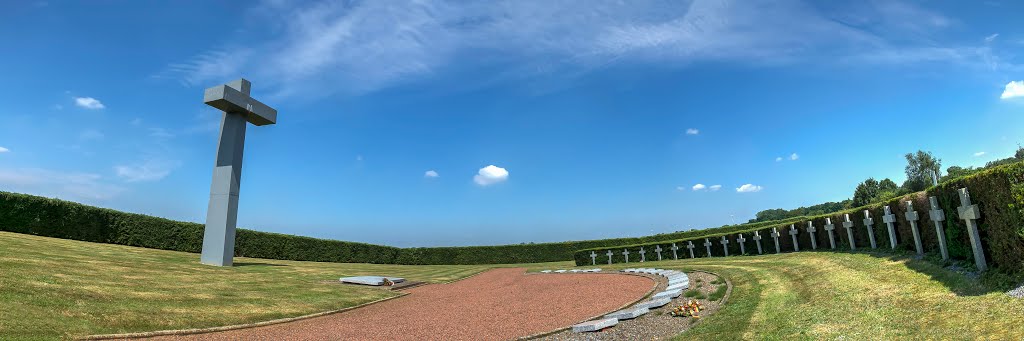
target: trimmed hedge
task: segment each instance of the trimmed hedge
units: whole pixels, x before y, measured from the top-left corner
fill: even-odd
[[[598,240],[488,246],[404,248],[313,238],[241,229],[237,230],[235,256],[308,261],[397,264],[485,264],[545,262],[571,260],[575,250],[613,245],[644,243],[688,237],[714,231],[728,231],[746,227],[763,225],[768,223],[758,223],[723,227],[705,230],[680,232],[633,238],[622,238]],[[62,200],[0,191],[0,230],[60,238],[198,253],[202,250],[203,224],[176,221],[139,214],[127,213]]]
[[[705,230],[703,235],[651,243],[636,243],[617,246],[580,249],[573,254],[577,265],[591,265],[590,251],[598,252],[599,265],[607,262],[606,250],[611,249],[616,253],[612,262],[622,262],[621,250],[629,248],[632,256],[643,245],[650,253],[657,244],[666,249],[673,242],[677,243],[681,259],[690,257],[685,243],[692,240],[696,257],[707,257],[704,238],[712,240],[711,257],[725,256],[720,242],[721,236],[727,235],[730,241],[728,247],[730,256],[740,254],[735,234],[743,233],[746,239],[746,254],[756,254],[756,246],[751,237],[756,230],[762,237],[761,243],[765,253],[775,253],[774,240],[769,236],[773,228],[777,228],[780,234],[779,241],[782,253],[794,251],[792,239],[788,232],[791,224],[800,230],[798,241],[801,250],[811,250],[810,236],[805,229],[809,220],[816,228],[815,237],[819,250],[830,250],[828,236],[824,227],[826,218],[832,218],[837,249],[850,250],[846,229],[841,226],[846,213],[853,222],[854,242],[858,249],[870,248],[868,229],[864,223],[864,210],[868,211],[873,219],[872,230],[879,248],[890,248],[888,229],[883,221],[884,207],[888,205],[896,219],[894,224],[898,249],[915,251],[910,222],[905,219],[906,202],[911,201],[919,216],[918,225],[925,253],[939,253],[935,224],[930,218],[928,196],[935,196],[946,215],[944,226],[949,254],[952,259],[974,261],[964,221],[959,219],[957,212],[960,202],[957,189],[967,187],[973,203],[978,205],[982,216],[978,221],[980,234],[989,266],[1007,273],[1024,273],[1024,163],[1015,163],[990,169],[968,176],[950,180],[921,192],[858,208],[812,217],[804,217],[797,221],[771,222],[765,226],[739,226],[747,228],[731,229]],[[672,258],[669,250],[666,258]]]

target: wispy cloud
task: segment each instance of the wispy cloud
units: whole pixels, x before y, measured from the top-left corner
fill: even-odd
[[[799,155],[796,153],[792,153],[789,157],[790,160],[794,161],[799,159]]]
[[[692,185],[692,190],[694,191],[698,191],[703,190],[707,187],[704,185],[699,183],[693,186]]]
[[[1000,34],[996,33],[983,38],[986,43],[990,43],[994,41],[999,35]]]
[[[115,173],[126,182],[139,182],[154,181],[162,179],[168,175],[176,168],[180,165],[180,161],[171,160],[167,160],[156,158],[150,158],[140,162],[123,165],[118,165],[114,167]]]
[[[708,187],[710,191],[717,191],[721,189],[722,185],[713,185]]]
[[[699,61],[731,62],[757,66],[768,66],[810,62],[905,65],[909,63],[934,62],[973,67],[999,62],[988,47],[944,42],[943,31],[955,23],[952,19],[914,4],[895,1],[832,3],[827,7],[795,1],[696,0],[692,1],[589,1],[585,7],[574,1],[534,1],[498,0],[469,4],[439,0],[409,0],[405,1],[330,2],[265,2],[250,11],[261,25],[275,27],[271,36],[260,41],[227,38],[216,49],[198,53],[193,59],[170,65],[159,75],[178,79],[187,85],[213,85],[246,73],[285,97],[336,92],[360,93],[445,75],[455,68],[498,67],[500,74],[530,75],[558,73],[577,74],[615,64],[656,63],[665,67],[681,67]],[[246,44],[231,44],[232,40],[245,40]]]
[[[758,192],[762,190],[762,187],[760,186],[755,185],[751,184],[744,184],[735,190],[739,193],[745,193]]]
[[[689,135],[697,135],[699,134],[699,130],[695,128],[690,128],[686,130],[686,134]]]
[[[124,192],[126,188],[104,181],[101,175],[81,172],[68,172],[34,168],[17,168],[15,169],[0,169],[0,184],[6,189],[26,193],[70,199],[108,199],[116,196]]]
[[[978,152],[977,152],[972,155],[975,157],[980,157],[986,154],[986,152],[982,151]]]
[[[102,139],[106,136],[103,133],[95,129],[88,129],[83,131],[83,132],[79,134],[79,139],[87,141],[92,140],[97,140]]]
[[[11,151],[7,148],[0,146],[0,153],[6,153]]]
[[[775,160],[776,162],[780,162],[784,159],[781,157],[776,157]]]
[[[91,97],[75,97],[74,100],[76,105],[83,108],[94,110],[106,108],[99,100]]]
[[[434,170],[429,170],[424,173],[424,177],[429,178],[435,178],[439,177],[439,173]]]

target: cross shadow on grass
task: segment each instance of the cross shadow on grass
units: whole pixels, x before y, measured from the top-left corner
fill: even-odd
[[[941,283],[958,296],[979,296],[997,292],[1004,292],[1014,287],[1021,279],[1020,275],[1012,275],[1001,272],[997,269],[991,269],[978,276],[972,276],[949,269],[947,265],[967,270],[974,270],[973,265],[961,261],[954,262],[944,261],[936,255],[927,254],[923,257],[907,252],[874,250],[856,252],[896,262],[904,262],[907,268],[930,277],[934,281]]]

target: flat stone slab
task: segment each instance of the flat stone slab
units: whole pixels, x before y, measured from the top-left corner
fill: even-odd
[[[385,278],[393,283],[401,283],[406,280],[403,278],[395,277],[373,276],[355,276],[353,277],[343,277],[339,279],[343,283],[359,284],[363,285],[380,286],[384,285]]]
[[[614,326],[618,323],[618,319],[614,318],[606,318],[602,319],[584,322],[573,326],[573,332],[592,332],[599,331],[606,328]]]
[[[629,308],[605,315],[605,318],[615,318],[619,320],[633,319],[649,312],[649,308],[641,308],[633,307]]]
[[[634,307],[639,308],[645,308],[649,309],[656,308],[663,306],[671,302],[671,298],[660,298],[658,299],[654,299],[636,304]]]
[[[553,271],[551,270],[543,270],[539,272],[543,273],[550,273]]]
[[[673,290],[667,290],[656,294],[652,296],[652,299],[658,299],[666,297],[672,298],[676,298],[680,296],[683,290],[679,289],[675,289]]]
[[[566,270],[557,270],[553,272],[557,273],[564,273],[568,271]]]
[[[666,288],[665,291],[678,290],[685,290],[689,288],[688,282],[687,283],[681,284],[671,285]]]

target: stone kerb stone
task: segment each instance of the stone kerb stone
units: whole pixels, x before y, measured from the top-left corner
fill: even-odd
[[[596,320],[584,322],[573,326],[573,332],[594,332],[602,330],[606,328],[614,326],[618,323],[618,319],[614,318],[605,318]]]
[[[603,317],[608,318],[614,318],[618,320],[624,320],[636,318],[649,312],[649,309],[644,307],[631,307],[625,309],[608,314]]]

